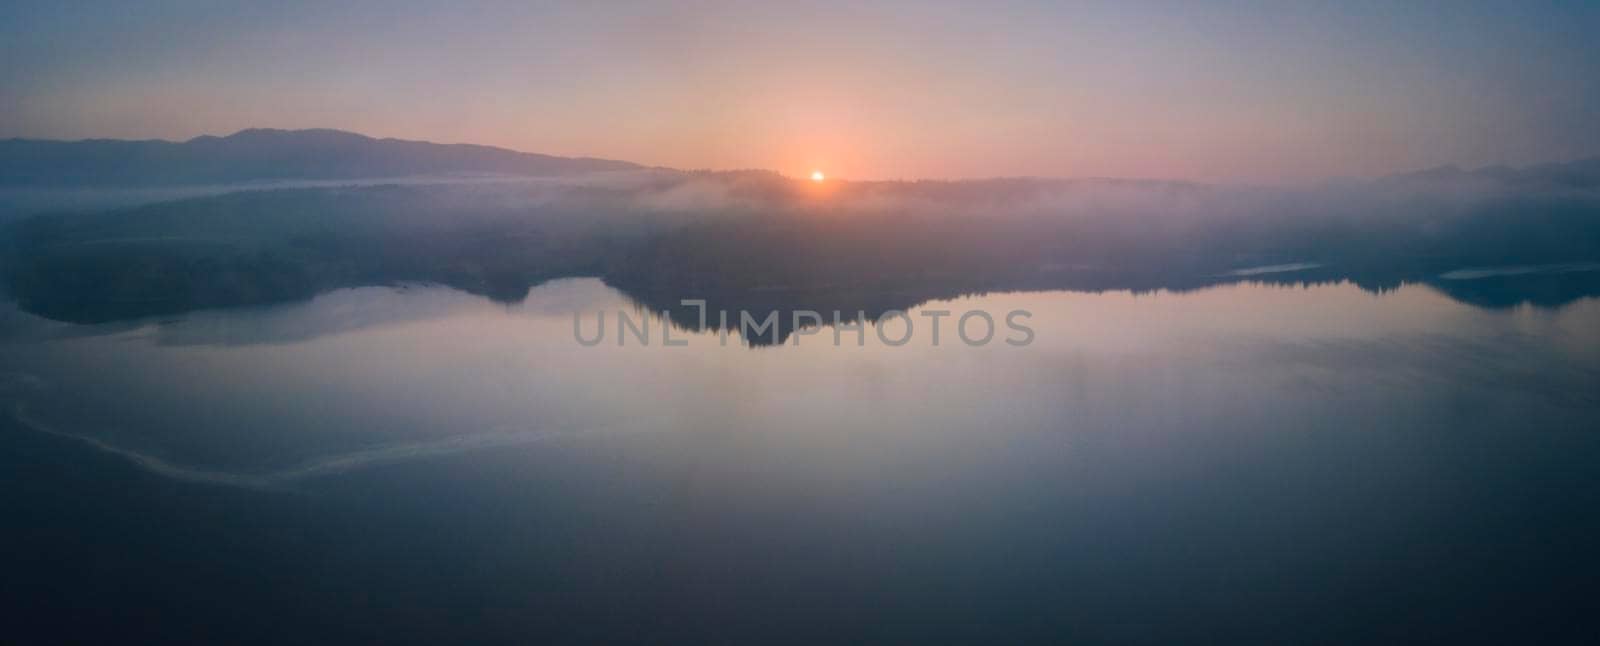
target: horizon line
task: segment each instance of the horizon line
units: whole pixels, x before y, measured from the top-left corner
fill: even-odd
[[[999,175],[861,179],[828,174],[827,182],[867,184],[876,183],[949,183],[999,181],[1122,181],[1240,188],[1261,187],[1312,186],[1351,181],[1368,181],[1441,172],[1472,174],[1501,169],[1522,170],[1600,161],[1600,153],[1559,161],[1546,161],[1523,165],[1493,164],[1471,167],[1452,162],[1398,172],[1364,176],[1334,175],[1308,180],[1280,182],[1219,182],[1170,177],[1097,175]],[[668,172],[724,174],[762,172],[797,181],[808,181],[806,177],[790,175],[776,169],[759,167],[685,168],[590,155],[567,155],[521,150],[500,145],[471,142],[445,142],[423,139],[370,135],[362,132],[331,127],[287,128],[252,125],[227,134],[200,134],[186,139],[148,138],[89,137],[70,139],[12,136],[0,141],[16,142],[21,141],[75,144],[102,142],[188,144],[203,140],[228,139],[252,132],[293,134],[302,133],[332,133],[373,141],[481,148],[510,153],[560,159],[614,163],[634,165],[636,169],[597,172],[662,171]]]

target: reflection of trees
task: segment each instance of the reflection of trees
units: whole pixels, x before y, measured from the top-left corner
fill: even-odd
[[[895,288],[839,288],[747,291],[669,292],[639,292],[622,285],[614,285],[640,307],[663,314],[668,324],[685,331],[740,332],[741,311],[759,320],[777,311],[777,344],[786,343],[795,330],[795,312],[819,312],[823,327],[832,326],[835,311],[841,323],[877,322],[888,312],[906,311],[928,302],[1003,292],[1034,291],[1063,291],[1096,292],[1129,290],[1139,294],[1158,291],[1187,292],[1226,284],[1243,283],[1297,287],[1308,287],[1349,282],[1366,291],[1382,295],[1406,284],[1424,284],[1458,301],[1487,309],[1502,309],[1526,304],[1544,308],[1557,308],[1582,298],[1600,297],[1600,272],[1519,275],[1471,280],[1412,279],[1395,276],[1353,275],[1330,269],[1320,269],[1291,276],[1218,277],[1196,280],[1175,280],[1167,283],[1143,281],[1119,282],[1103,276],[1098,279],[1038,276],[1009,283],[998,282],[986,285],[932,283]],[[772,346],[774,337],[765,334],[743,339],[750,346]],[[800,329],[815,327],[810,319],[802,313]],[[705,300],[705,306],[681,304],[684,299]],[[991,312],[997,321],[1003,320],[1004,312]],[[726,311],[725,325],[717,313]]]

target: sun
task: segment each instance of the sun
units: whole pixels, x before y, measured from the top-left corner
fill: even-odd
[[[821,182],[825,180],[825,176],[822,171],[818,170],[813,170],[810,175],[811,181],[816,182]]]

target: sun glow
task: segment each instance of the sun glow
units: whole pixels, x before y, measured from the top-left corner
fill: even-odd
[[[821,182],[825,180],[825,175],[819,170],[813,170],[810,175],[810,180],[814,182]]]

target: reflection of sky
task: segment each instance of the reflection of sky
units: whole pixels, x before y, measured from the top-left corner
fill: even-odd
[[[188,470],[236,469],[273,473],[378,447],[385,462],[398,447],[431,447],[446,438],[521,429],[529,433],[596,428],[630,432],[760,431],[830,454],[853,433],[927,433],[938,442],[971,442],[970,432],[1096,431],[1161,434],[1196,427],[1259,426],[1356,401],[1374,423],[1450,409],[1438,399],[1470,393],[1476,406],[1519,406],[1533,414],[1595,406],[1600,350],[1600,299],[1583,299],[1560,309],[1521,308],[1487,310],[1456,302],[1425,286],[1406,286],[1379,296],[1348,284],[1302,288],[1242,284],[1182,293],[1042,293],[990,295],[929,303],[910,312],[919,327],[925,310],[988,311],[1000,322],[1011,309],[1028,309],[1036,342],[1020,349],[997,341],[979,349],[961,345],[947,317],[935,348],[925,327],[904,347],[885,347],[868,326],[865,346],[832,347],[830,329],[786,347],[752,349],[705,334],[674,331],[689,347],[661,347],[659,319],[652,321],[651,347],[616,346],[614,312],[634,306],[595,280],[579,278],[535,288],[524,306],[507,306],[441,288],[341,290],[307,303],[199,314],[129,332],[2,344],[7,398],[23,398],[39,423]],[[607,341],[584,348],[572,339],[573,310],[611,312]]]
[[[604,156],[679,167],[769,167],[797,176],[822,167],[830,176],[864,178],[1030,175],[1150,176],[1201,179],[1284,180],[1330,175],[1372,175],[1439,164],[1520,164],[1600,154],[1600,86],[1593,73],[1600,61],[1600,8],[1588,2],[1257,3],[1253,2],[787,2],[430,3],[52,2],[21,0],[0,9],[0,136],[184,138],[256,126],[345,128],[381,136],[484,143],[558,154]]]

